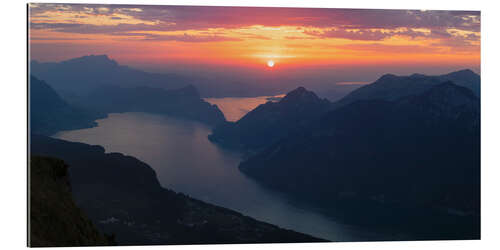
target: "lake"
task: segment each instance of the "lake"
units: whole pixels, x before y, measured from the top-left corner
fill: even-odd
[[[351,226],[340,224],[333,219],[324,215],[315,208],[290,198],[285,195],[266,188],[241,173],[238,168],[240,157],[239,153],[223,149],[210,142],[207,138],[212,128],[198,122],[179,119],[165,116],[143,113],[110,114],[106,119],[97,120],[98,126],[93,128],[59,132],[54,137],[65,140],[103,146],[107,152],[118,152],[133,156],[150,165],[155,171],[162,186],[207,202],[238,211],[251,217],[289,229],[334,241],[353,241],[377,239],[380,235],[363,231]],[[232,105],[235,113],[231,113],[232,119],[246,112],[241,112],[250,106],[246,103],[238,109],[236,104]],[[254,104],[266,99],[253,100]],[[223,102],[229,103],[228,99],[224,98]],[[235,103],[242,101],[238,99]]]
[[[271,96],[247,97],[236,97],[214,98],[205,98],[206,101],[212,104],[216,104],[224,114],[227,121],[237,121],[247,113],[257,107],[258,105],[263,104],[271,100],[276,100],[276,98],[281,98],[286,95],[282,94],[281,95]]]

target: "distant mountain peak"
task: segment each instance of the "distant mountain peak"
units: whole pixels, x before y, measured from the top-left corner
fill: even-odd
[[[470,69],[461,69],[463,70],[459,70],[451,73],[450,74],[456,73],[471,74],[475,74],[476,76],[476,73]]]
[[[292,92],[296,91],[297,92],[307,92],[307,89],[305,87],[301,86],[298,87],[294,90],[290,91]]]
[[[381,76],[377,81],[385,81],[385,80],[397,78],[397,76],[393,74],[385,74]]]
[[[467,79],[475,78],[479,78],[480,76],[473,71],[469,69],[464,69],[456,71],[447,74],[444,76],[448,76],[461,77]]]
[[[291,91],[284,97],[282,99],[280,102],[284,103],[291,102],[316,102],[321,100],[314,92],[310,91],[305,88],[301,86]]]
[[[91,54],[92,55],[88,55],[80,57],[79,58],[84,59],[92,59],[97,60],[109,61],[113,60],[109,58],[108,55],[104,54],[99,55],[95,55]],[[78,58],[74,58],[77,59],[78,59]]]
[[[91,54],[92,55],[85,56],[83,57],[99,58],[108,60],[112,60],[107,56],[109,55],[103,54],[99,55],[95,55]]]
[[[71,59],[66,61],[61,62],[64,63],[86,63],[93,64],[97,66],[105,65],[112,66],[118,66],[118,63],[114,60],[110,59],[107,55],[103,54],[104,55],[88,55],[76,58]]]

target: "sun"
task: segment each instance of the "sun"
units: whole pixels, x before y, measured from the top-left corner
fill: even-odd
[[[274,67],[275,63],[273,60],[269,60],[268,62],[267,60],[267,66],[270,67]]]

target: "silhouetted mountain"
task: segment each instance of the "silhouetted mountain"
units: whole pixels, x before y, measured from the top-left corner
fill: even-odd
[[[451,81],[457,85],[469,88],[476,96],[480,97],[480,76],[468,69],[450,73],[448,74],[436,76],[429,76],[421,74],[413,74],[409,76],[398,76],[390,74],[384,75],[374,82],[359,88],[353,91],[337,102],[336,101],[335,106],[340,106],[348,104],[358,100],[382,100],[393,101],[402,97],[419,94],[445,81]]]
[[[281,229],[273,225],[258,221],[231,210],[205,203],[161,187],[154,171],[151,167],[135,158],[118,153],[106,153],[101,146],[91,146],[86,144],[70,142],[37,135],[31,135],[31,154],[61,158],[69,167],[73,198],[78,206],[87,214],[100,231],[116,235],[116,241],[120,245],[167,244],[250,243],[293,242],[309,242],[322,240],[288,230]]]
[[[59,62],[42,63],[35,61],[31,61],[30,66],[30,73],[41,79],[48,81],[57,92],[60,93],[65,100],[70,101],[76,96],[84,95],[99,87],[107,85],[118,85],[122,87],[129,87],[146,86],[169,89],[174,88],[179,88],[187,85],[188,81],[186,77],[182,77],[174,74],[166,74],[150,73],[120,65],[116,61],[112,60],[105,55],[90,55]]]
[[[444,81],[451,81],[456,84],[460,86],[465,87],[471,90],[476,96],[480,97],[480,76],[469,69],[464,69],[466,70],[462,70],[443,75],[439,76],[438,77]]]
[[[347,206],[343,212],[345,219],[360,220],[362,224],[371,221],[376,225],[389,224],[394,227],[408,227],[415,231],[421,225],[427,225],[421,231],[422,238],[477,238],[479,234],[480,162],[480,118],[479,99],[469,89],[447,82],[433,86],[418,94],[399,98],[390,96],[393,101],[383,100],[358,100],[328,112],[307,127],[294,134],[283,139],[241,163],[239,168],[245,173],[270,186],[304,198],[325,204],[330,202],[341,208],[346,199],[360,201],[354,206]],[[433,217],[422,211],[445,211],[449,214]],[[375,212],[378,205],[372,205],[369,201],[379,204],[392,204],[379,213]],[[397,77],[388,75],[380,78],[381,83]],[[429,229],[429,223],[433,223],[434,228]],[[460,214],[454,217],[449,213]]]
[[[88,95],[75,101],[79,105],[88,109],[106,113],[129,112],[144,112],[162,114],[200,121],[211,125],[215,125],[225,121],[223,113],[219,110],[217,106],[204,101],[194,86],[189,85],[183,88],[168,90],[159,88],[143,87],[125,88],[114,86],[103,86],[93,91]]]
[[[216,127],[213,132],[209,137],[210,140],[225,146],[246,150],[257,150],[266,147],[290,134],[294,130],[306,126],[310,120],[317,117],[328,109],[331,104],[328,100],[318,98],[314,93],[309,91],[302,87],[299,87],[289,93],[278,102],[270,102],[260,105],[236,122],[227,122]]]
[[[63,161],[55,158],[32,156],[30,159],[30,209],[29,230],[29,244],[31,247],[76,246],[97,246],[112,245],[112,240],[107,238],[99,232],[85,214],[74,203],[71,193],[71,187],[69,182],[68,167]]]
[[[414,74],[410,76],[397,76],[390,74],[386,74],[373,83],[361,87],[353,91],[340,100],[332,104],[325,99],[320,99],[312,92],[308,91],[301,87],[289,93],[282,101],[275,103],[270,102],[259,106],[236,122],[227,122],[215,128],[209,138],[213,142],[221,145],[248,151],[255,151],[263,148],[290,134],[294,130],[304,126],[313,119],[328,111],[359,100],[379,100],[394,101],[404,97],[420,94],[441,83],[452,80],[461,86],[469,88],[479,96],[480,76],[469,70],[462,70],[439,76],[428,76],[420,74]],[[298,98],[303,96],[304,99]]]
[[[33,76],[30,76],[30,89],[29,87],[30,95],[30,120],[31,132],[36,133],[49,135],[62,130],[70,130],[95,126],[94,118],[101,117],[96,113],[87,112],[82,109],[69,105],[63,100],[59,96],[49,85]]]
[[[192,84],[199,90],[202,97],[242,97],[271,96],[281,94],[297,86],[299,82],[308,82],[308,87],[316,90],[325,89],[320,95],[337,100],[354,88],[350,86],[336,86],[326,82],[322,79],[312,79],[299,77],[302,74],[295,74],[288,71],[263,72],[255,69],[249,70],[238,67],[222,70],[218,66],[186,67],[181,69],[177,66],[165,69],[162,73],[152,73],[126,66],[104,55],[89,55],[58,62],[42,62],[31,60],[29,69],[31,74],[52,84],[54,89],[60,94],[63,99],[71,103],[73,99],[86,94],[100,86],[111,85],[132,88],[130,87],[146,86],[156,88],[173,89]],[[339,79],[329,79],[334,82]]]

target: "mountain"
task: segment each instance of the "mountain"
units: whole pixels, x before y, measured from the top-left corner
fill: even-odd
[[[375,226],[387,225],[415,230],[419,229],[423,239],[466,238],[478,238],[480,186],[480,99],[469,89],[447,82],[435,85],[420,93],[393,100],[358,100],[328,112],[293,135],[284,138],[239,164],[241,171],[267,185],[305,199],[338,209],[345,205],[342,218],[371,224]],[[444,215],[430,216],[428,211],[444,211]],[[458,235],[446,235],[454,232]],[[434,229],[429,229],[430,222]]]
[[[227,147],[239,149],[250,153],[260,150],[306,125],[313,119],[329,111],[359,100],[379,100],[394,101],[404,97],[420,94],[435,86],[447,81],[451,81],[455,84],[472,90],[475,95],[479,97],[480,87],[480,76],[469,70],[463,70],[437,76],[428,76],[420,74],[414,74],[410,76],[398,76],[390,74],[386,74],[373,83],[357,88],[336,102],[332,103],[325,99],[320,99],[312,92],[300,87],[287,94],[281,102],[269,102],[259,106],[236,122],[226,122],[214,128],[209,138],[213,142]]]
[[[30,126],[32,133],[44,134],[49,135],[62,130],[68,130],[92,127],[97,124],[93,121],[100,116],[99,113],[89,112],[71,105],[66,102],[44,81],[42,81],[33,76],[30,76],[29,87],[30,96],[29,100],[30,106]]]
[[[215,69],[210,69],[206,71],[197,71],[199,68],[184,69],[185,73],[154,73],[141,70],[121,64],[105,55],[89,55],[58,62],[41,62],[34,60],[30,61],[30,74],[51,83],[53,87],[66,101],[71,102],[76,98],[84,96],[101,87],[111,85],[129,88],[145,86],[154,88],[171,89],[176,89],[192,84],[200,91],[203,97],[223,97],[275,95],[281,93],[281,88],[275,79],[258,77],[254,74],[244,73],[246,81],[234,76],[239,73],[217,73]],[[269,84],[264,85],[254,84],[266,80]]]
[[[190,85],[177,89],[166,90],[161,88],[155,88],[142,86],[140,87],[126,88],[115,86],[106,86],[100,87],[94,90],[89,94],[81,98],[75,99],[75,103],[89,110],[93,110],[103,113],[130,112],[144,112],[169,115],[199,121],[211,125],[215,125],[225,121],[224,115],[217,107],[203,100],[194,86]]]
[[[81,209],[76,206],[71,194],[71,187],[69,182],[68,167],[62,160],[46,157],[32,156],[30,159],[30,189],[29,198],[30,202],[29,239],[29,244],[31,247],[70,246],[99,246],[110,245],[113,243],[110,237],[106,237],[99,232]]]
[[[472,71],[467,69],[437,76],[429,76],[421,74],[413,74],[409,76],[398,76],[391,74],[384,75],[374,82],[359,88],[353,91],[337,102],[335,104],[336,107],[348,104],[358,100],[382,100],[393,101],[402,97],[419,94],[433,87],[434,86],[447,81],[451,81],[457,85],[470,89],[476,96],[480,97],[480,76]]]
[[[107,55],[90,55],[59,62],[51,62],[45,63],[34,61],[30,61],[30,73],[40,79],[43,79],[51,83],[53,88],[62,95],[63,99],[70,101],[75,97],[87,94],[96,88],[108,85],[119,85],[122,87],[130,87],[145,86],[170,89],[171,88],[179,88],[188,84],[189,80],[185,77],[173,74],[165,74],[151,73],[142,71],[118,64],[115,60],[110,59]]]
[[[260,105],[236,122],[226,122],[214,128],[212,133],[208,138],[213,142],[229,147],[245,150],[256,150],[261,149],[285,137],[295,130],[306,125],[310,120],[327,111],[331,104],[328,100],[318,98],[313,92],[309,91],[302,87],[299,87],[289,93],[278,102],[269,102]]]
[[[451,81],[456,84],[467,88],[471,90],[476,96],[480,97],[480,76],[469,69],[464,69],[466,70],[462,70],[443,75],[438,76],[438,78],[442,79],[444,81]]]
[[[259,243],[286,242],[314,242],[322,240],[306,235],[288,230],[282,229],[270,224],[258,221],[234,211],[200,201],[161,187],[155,172],[151,167],[135,158],[118,153],[105,153],[104,147],[65,141],[32,134],[30,138],[31,155],[56,157],[64,161],[68,166],[73,198],[75,202],[96,226],[98,230],[107,234],[113,234],[118,245],[186,244]],[[30,165],[33,170],[37,165]]]

